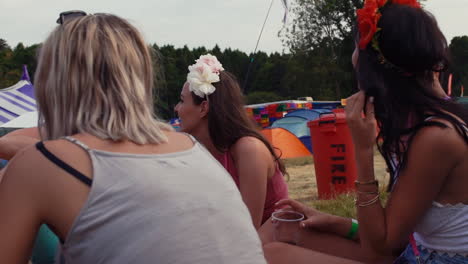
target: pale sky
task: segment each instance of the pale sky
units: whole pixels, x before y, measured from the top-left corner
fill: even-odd
[[[129,20],[140,29],[149,43],[156,43],[160,45],[169,44],[179,47],[187,45],[191,48],[201,46],[212,48],[216,43],[223,49],[228,47],[248,52],[253,51],[271,0],[125,0],[5,0],[0,0],[0,38],[6,39],[10,46],[14,47],[18,42],[22,42],[26,45],[42,42],[54,27],[58,14],[62,11],[78,9],[91,13],[103,12],[116,14]],[[468,35],[468,24],[465,19],[468,14],[468,0],[428,0],[425,7],[432,12],[436,17],[442,30],[449,41],[455,36]],[[259,50],[270,52],[285,50],[277,33],[282,27],[282,19],[284,10],[280,0],[275,0],[259,46]]]

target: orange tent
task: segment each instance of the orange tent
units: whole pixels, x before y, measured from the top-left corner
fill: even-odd
[[[275,148],[279,149],[280,154],[282,158],[294,158],[298,157],[311,156],[311,154],[301,141],[293,134],[287,130],[282,128],[268,128],[261,131],[263,135]]]

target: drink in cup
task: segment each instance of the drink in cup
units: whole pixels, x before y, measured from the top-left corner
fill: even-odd
[[[275,227],[275,231],[274,235],[275,237],[275,241],[287,243],[292,244],[297,244],[299,231],[299,223],[305,219],[304,215],[298,212],[290,210],[281,210],[273,213],[272,216],[272,221]]]

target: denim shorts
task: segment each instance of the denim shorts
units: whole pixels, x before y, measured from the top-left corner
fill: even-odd
[[[433,251],[432,252],[419,246],[418,247],[420,254],[420,262],[417,261],[412,248],[411,245],[408,245],[402,254],[395,260],[394,264],[420,264],[418,263],[425,264],[468,264],[468,257],[457,254],[453,256],[451,256],[446,253],[437,253]]]

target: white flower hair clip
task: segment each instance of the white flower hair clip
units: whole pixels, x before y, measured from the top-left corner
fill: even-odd
[[[187,81],[189,84],[189,90],[194,93],[198,96],[202,98],[211,94],[217,89],[212,84],[220,81],[219,75],[221,71],[225,71],[221,64],[216,57],[210,54],[200,56],[200,58],[196,60],[196,63],[188,67],[189,71],[187,77]]]

